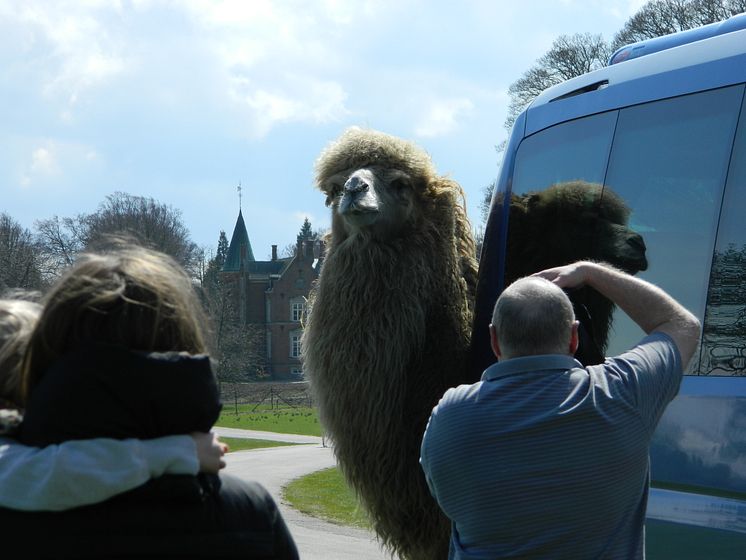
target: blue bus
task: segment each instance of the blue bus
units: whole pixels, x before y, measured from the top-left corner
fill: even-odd
[[[503,288],[516,253],[510,249],[512,199],[564,183],[589,184],[606,196],[621,198],[629,209],[628,228],[643,239],[647,264],[638,275],[662,287],[698,316],[703,326],[701,345],[686,372],[679,395],[669,406],[658,427],[651,449],[651,487],[647,525],[647,558],[746,559],[746,101],[746,13],[724,22],[623,47],[613,55],[608,66],[547,89],[517,118],[508,143],[493,197],[481,256],[473,340],[474,369],[479,372],[492,362],[487,326],[495,299]],[[631,347],[644,333],[619,311],[614,312],[605,353],[610,356]]]

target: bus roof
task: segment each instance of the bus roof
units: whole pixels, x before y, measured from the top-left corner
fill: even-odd
[[[619,48],[610,58],[608,62],[609,66],[628,60],[640,57],[671,48],[746,28],[746,13],[733,16],[726,20],[687,30],[638,42]]]
[[[588,73],[549,88],[535,98],[525,111],[525,122],[524,137],[559,122],[609,110],[669,97],[746,82],[746,27],[662,50]],[[746,17],[738,16],[745,26]]]

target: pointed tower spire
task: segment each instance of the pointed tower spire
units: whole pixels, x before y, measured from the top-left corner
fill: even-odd
[[[232,235],[224,265],[223,264],[222,271],[227,272],[234,272],[243,271],[248,269],[248,263],[256,261],[255,260],[248,234],[242,214],[241,203],[241,186],[240,181],[237,189],[239,197],[239,212],[236,224]]]

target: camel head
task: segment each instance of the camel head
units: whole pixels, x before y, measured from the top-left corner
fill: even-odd
[[[316,186],[326,194],[326,204],[333,210],[332,238],[338,242],[350,237],[359,235],[385,240],[403,236],[418,224],[422,207],[434,196],[433,181],[436,174],[429,156],[420,148],[408,141],[376,131],[350,128],[324,150],[316,163]]]
[[[553,185],[545,190],[514,197],[511,207],[509,243],[512,247],[513,260],[517,260],[523,265],[512,272],[511,279],[548,267],[561,265],[581,259],[588,259],[607,262],[631,274],[647,269],[646,247],[642,236],[628,226],[630,210],[624,201],[610,188],[597,184],[580,181],[571,181]]]

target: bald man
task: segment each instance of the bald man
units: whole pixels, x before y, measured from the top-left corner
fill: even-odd
[[[684,370],[699,343],[700,323],[691,313],[656,286],[602,264],[581,262],[544,271],[513,283],[498,297],[490,327],[492,349],[498,361],[484,372],[480,382],[448,390],[433,410],[422,442],[420,462],[433,495],[453,524],[449,558],[491,560],[502,558],[599,558],[644,559],[644,521],[649,488],[649,447],[652,435],[665,408],[677,393]],[[599,365],[584,367],[573,358],[578,342],[578,325],[571,304],[563,290],[588,285],[614,302],[648,334],[634,348]]]

